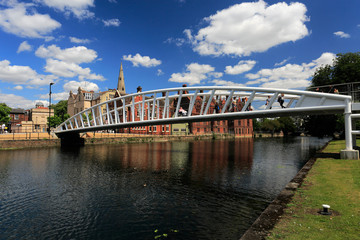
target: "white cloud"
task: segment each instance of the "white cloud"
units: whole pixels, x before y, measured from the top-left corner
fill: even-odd
[[[0,26],[4,31],[21,37],[36,38],[46,38],[49,33],[62,26],[60,23],[54,20],[47,14],[38,14],[33,8],[29,14],[26,7],[31,7],[31,4],[25,4],[14,2],[11,7],[6,9],[0,10]]]
[[[233,67],[231,66],[226,66],[225,73],[232,75],[236,75],[249,71],[255,66],[256,62],[257,61],[249,60],[245,60],[247,61],[241,60],[243,61],[239,61],[238,64]]]
[[[338,32],[334,32],[334,35],[339,36],[341,38],[350,38],[351,37],[350,34],[345,33],[341,31],[336,31]]]
[[[45,46],[43,45],[36,50],[35,55],[42,58],[52,58],[67,62],[80,64],[81,63],[88,63],[93,61],[97,58],[97,54],[96,51],[87,48],[83,46],[79,46],[65,49],[62,50],[62,49],[55,45],[51,45],[47,47],[43,47]]]
[[[46,47],[42,45],[35,52],[36,56],[43,58],[46,58],[46,62],[45,71],[61,77],[66,77],[70,78],[78,76],[79,80],[89,79],[92,80],[98,80],[102,81],[106,79],[101,75],[95,74],[91,72],[90,68],[83,68],[78,64],[85,63],[89,63],[94,61],[97,57],[96,51],[87,48],[83,46],[74,47],[65,49],[62,49],[55,45],[53,45]]]
[[[48,105],[48,103],[47,101],[37,100],[31,100],[27,99],[22,96],[20,96],[12,94],[6,94],[0,93],[0,102],[6,103],[6,105],[12,108],[17,108],[28,109],[35,108],[36,103],[38,102],[42,102],[45,104],[43,105]]]
[[[74,92],[72,93],[77,93],[78,88],[80,87],[83,89],[87,91],[91,91],[98,92],[99,90],[99,88],[97,84],[91,82],[85,81],[79,81],[81,82],[75,81],[68,81],[70,82],[65,83],[63,87],[66,93],[69,94],[70,91]]]
[[[0,81],[15,84],[19,84],[42,85],[46,85],[53,81],[57,78],[56,77],[51,75],[41,75],[39,74],[28,66],[24,66],[10,65],[10,61],[6,60],[2,60],[4,61],[0,61]]]
[[[275,66],[281,66],[288,62],[291,58],[290,57],[286,59],[285,59],[282,61],[278,63],[275,63]]]
[[[16,90],[23,90],[23,87],[19,85],[18,85],[13,88]]]
[[[27,43],[29,42],[25,41],[21,43],[18,48],[17,53],[18,53],[25,51],[32,51],[32,46]]]
[[[61,61],[54,59],[47,59],[46,62],[45,71],[53,74],[57,76],[71,78],[77,76],[81,80],[87,79],[94,80],[98,80],[102,81],[106,79],[102,76],[103,75],[92,74],[90,68],[83,68],[77,64],[69,62]]]
[[[208,26],[199,30],[197,34],[193,36],[190,30],[185,30],[184,32],[192,43],[194,51],[202,55],[213,55],[217,56],[224,55],[228,55],[247,56],[254,52],[263,52],[274,46],[291,41],[296,41],[303,38],[310,33],[304,23],[308,21],[308,17],[305,15],[307,10],[304,4],[296,2],[289,4],[282,2],[268,6],[263,0],[255,2],[247,2],[233,5],[227,9],[222,10],[211,16],[205,19],[209,24]]]
[[[149,56],[141,56],[138,52],[135,56],[129,55],[128,56],[124,55],[123,58],[124,60],[132,62],[133,66],[137,67],[139,66],[148,67],[146,68],[153,67],[160,65],[162,63],[161,61],[154,58],[151,59]]]
[[[186,41],[184,38],[169,38],[164,42],[167,43],[171,44],[173,43],[177,46],[179,47],[183,45]]]
[[[120,26],[121,23],[119,19],[110,19],[108,20],[102,20],[104,24],[104,26],[109,27],[109,26],[113,26],[117,27]]]
[[[185,73],[174,73],[172,74],[170,79],[169,80],[170,82],[189,83],[190,85],[199,84],[200,84],[202,80],[209,78],[214,73],[214,67],[204,64],[201,65],[197,63],[192,63],[188,65]]]
[[[217,79],[210,81],[210,83],[214,83],[215,85],[224,86],[230,86],[239,87],[243,87],[246,85],[238,83],[237,83],[230,81],[223,80]]]
[[[304,88],[310,85],[310,79],[318,67],[328,64],[331,65],[333,61],[336,57],[336,55],[332,53],[324,53],[318,58],[309,63],[297,64],[287,64],[281,67],[272,69],[262,69],[255,74],[248,74],[245,76],[249,79],[253,80],[248,82],[245,84],[247,85],[261,84],[260,87],[273,88],[283,88],[287,89],[292,88]]]
[[[74,37],[69,37],[70,41],[73,43],[84,44],[92,42],[88,39],[81,39]]]
[[[157,70],[157,75],[160,76],[164,74],[164,72],[160,69]]]
[[[72,14],[76,17],[80,19],[82,19],[94,17],[94,13],[93,13],[87,9],[95,6],[94,4],[94,0],[33,0],[36,2],[41,3],[49,7],[54,8],[65,13],[67,16]]]

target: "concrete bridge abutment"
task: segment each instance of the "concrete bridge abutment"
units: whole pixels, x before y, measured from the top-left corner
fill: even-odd
[[[80,135],[79,133],[75,133],[69,132],[71,133],[63,133],[58,135],[58,136],[61,140],[61,147],[80,147],[85,145],[85,139],[80,137]]]

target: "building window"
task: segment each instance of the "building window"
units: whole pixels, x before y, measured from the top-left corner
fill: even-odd
[[[166,128],[166,132],[169,132],[169,126],[167,124]]]
[[[15,114],[14,116],[14,120],[19,120],[19,114]]]
[[[180,130],[178,128],[174,128],[173,130],[174,132],[178,132]]]
[[[165,130],[164,124],[162,127],[162,132],[166,131]]]
[[[157,132],[157,126],[154,126],[153,128],[153,132]]]
[[[152,126],[149,126],[149,132],[152,132]]]

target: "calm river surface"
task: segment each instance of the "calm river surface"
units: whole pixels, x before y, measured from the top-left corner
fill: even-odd
[[[88,146],[75,150],[66,150],[59,148],[30,149],[11,151],[0,151],[0,239],[141,239],[238,239],[284,187],[296,174],[312,154],[329,140],[304,137],[287,139],[249,139],[131,144],[115,145]]]

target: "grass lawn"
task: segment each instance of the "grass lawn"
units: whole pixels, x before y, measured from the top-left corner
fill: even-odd
[[[306,239],[311,240],[318,239],[335,240],[360,239],[360,160],[338,160],[326,158],[318,158],[301,186],[297,191],[281,219],[276,225],[267,239]],[[332,153],[339,153],[341,149],[345,149],[345,141],[332,141],[323,152]],[[329,216],[321,215],[317,212],[322,209],[322,204],[328,204],[333,214]]]

